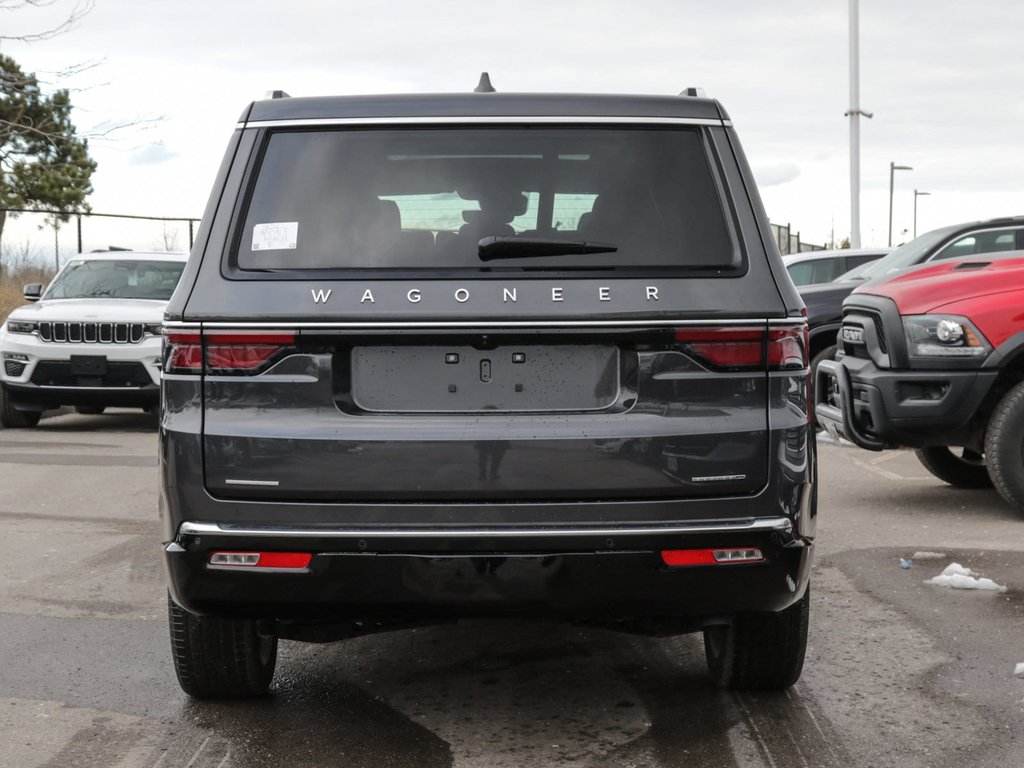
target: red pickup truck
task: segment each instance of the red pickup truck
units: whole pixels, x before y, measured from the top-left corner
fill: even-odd
[[[921,463],[935,476],[957,487],[993,486],[1015,508],[1024,514],[1024,251],[941,262],[860,287],[844,301],[837,358],[820,364],[815,389],[817,422],[833,436],[843,436],[860,447],[876,451],[899,446],[913,446]]]

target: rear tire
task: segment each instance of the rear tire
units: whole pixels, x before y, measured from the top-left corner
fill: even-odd
[[[708,667],[712,677],[718,685],[735,690],[749,689],[782,690],[794,684],[800,678],[806,651],[808,629],[810,590],[809,585],[803,597],[792,606],[779,613],[739,615],[729,626],[713,626],[704,629],[705,650]]]
[[[1013,387],[998,404],[989,422],[986,434],[985,447],[989,474],[992,482],[999,494],[1020,513],[1024,514],[1024,381]]]
[[[99,415],[103,414],[105,410],[105,406],[100,406],[83,405],[79,406],[75,406],[74,410],[79,414],[84,415]]]
[[[6,428],[28,428],[35,427],[38,423],[41,417],[41,413],[37,411],[22,411],[15,409],[13,405],[9,400],[5,389],[0,385],[0,425]]]
[[[934,446],[915,450],[915,454],[920,462],[931,474],[949,484],[961,488],[982,488],[991,487],[992,483],[984,457],[965,448],[960,456],[956,455],[951,448],[944,446]]]
[[[172,654],[179,683],[183,691],[192,697],[200,699],[250,697],[266,694],[273,677],[277,654],[278,638],[262,636],[257,631],[256,622],[249,620],[195,615],[186,611],[168,598],[169,623]]]

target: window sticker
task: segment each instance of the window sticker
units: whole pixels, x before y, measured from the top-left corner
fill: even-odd
[[[298,222],[272,222],[255,224],[253,228],[252,245],[251,251],[295,249],[297,245]]]

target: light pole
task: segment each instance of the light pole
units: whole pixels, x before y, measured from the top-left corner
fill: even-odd
[[[913,225],[913,234],[916,239],[917,233],[917,201],[920,196],[927,196],[931,194],[930,192],[921,192],[916,189],[914,191]]]
[[[863,116],[870,119],[872,114],[861,109],[859,103],[859,21],[858,0],[849,0],[849,50],[850,68],[849,75],[850,97],[850,106],[845,115],[850,119],[850,191],[851,223],[850,244],[852,248],[861,248],[860,227],[860,149],[859,118]]]
[[[893,207],[894,179],[894,172],[897,170],[913,170],[911,166],[897,165],[891,161],[890,164],[890,178],[889,201],[889,216],[888,239],[888,246],[892,248],[892,229]]]

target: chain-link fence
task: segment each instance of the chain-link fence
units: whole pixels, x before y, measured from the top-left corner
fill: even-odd
[[[189,252],[194,240],[199,219],[187,217],[144,216],[87,212],[66,214],[68,221],[57,220],[52,212],[27,208],[0,208],[0,215],[4,216],[0,246],[0,270],[17,269],[29,264],[40,264],[58,268],[68,258],[78,253],[112,248],[123,248],[140,251]]]
[[[780,252],[784,255],[820,250],[825,250],[826,246],[809,243],[801,240],[800,232],[793,232],[790,224],[780,225],[774,223],[770,225]]]

